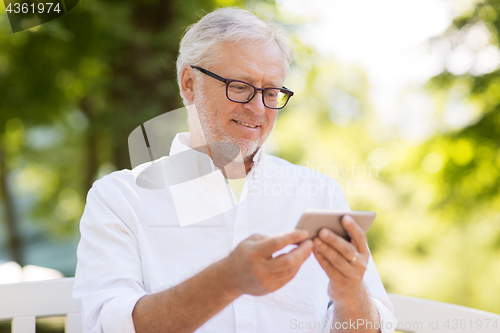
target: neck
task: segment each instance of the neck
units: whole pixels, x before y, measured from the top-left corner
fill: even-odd
[[[191,131],[190,148],[209,155],[213,162],[216,167],[220,169],[224,176],[228,179],[233,179],[244,178],[250,171],[253,165],[253,158],[255,155],[255,153],[248,157],[244,159],[241,155],[241,150],[238,155],[234,160],[230,160],[221,154],[217,154],[210,148],[210,144],[207,144],[204,136],[194,135]]]

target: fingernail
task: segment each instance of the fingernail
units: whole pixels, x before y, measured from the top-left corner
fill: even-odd
[[[328,236],[328,231],[326,229],[322,229],[320,232],[320,236],[324,238]]]

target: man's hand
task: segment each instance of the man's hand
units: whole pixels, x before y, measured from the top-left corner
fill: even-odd
[[[328,291],[329,297],[335,302],[348,302],[354,294],[365,292],[362,282],[363,276],[365,272],[369,257],[369,250],[366,243],[366,237],[364,232],[349,215],[345,215],[342,220],[343,226],[351,238],[351,242],[347,241],[330,230],[325,228],[320,231],[319,236],[314,239],[314,247],[313,251],[318,261],[326,273],[330,280]]]
[[[252,235],[240,243],[228,257],[224,259],[225,273],[232,290],[238,295],[247,294],[258,296],[267,294],[280,288],[293,278],[302,264],[309,256],[312,251],[313,245],[311,240],[306,240],[308,236],[308,232],[304,230],[296,230],[279,236],[272,237],[256,234]],[[272,254],[277,251],[290,244],[296,244],[300,243],[297,247],[288,253],[272,258]]]
[[[309,232],[302,230],[296,230],[279,236],[271,237],[255,234],[242,241],[227,257],[214,263],[185,281],[175,286],[157,293],[144,296],[137,302],[132,314],[135,330],[139,332],[193,332],[237,298],[243,294],[264,295],[280,288],[293,278],[302,264],[311,254],[313,246],[311,240],[307,240]],[[297,247],[288,253],[273,258],[272,254],[287,245],[300,243]]]

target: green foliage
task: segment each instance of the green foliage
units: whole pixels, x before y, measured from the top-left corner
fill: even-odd
[[[52,233],[64,235],[74,233],[83,209],[86,193],[95,179],[103,175],[101,166],[108,170],[130,168],[127,139],[130,132],[138,125],[160,114],[180,107],[180,99],[176,83],[175,62],[179,43],[183,29],[219,4],[214,1],[191,0],[187,1],[174,0],[168,1],[127,2],[121,1],[82,1],[69,13],[49,23],[24,31],[12,34],[5,15],[0,15],[0,116],[1,150],[6,152],[7,172],[14,171],[12,195],[32,197],[33,208],[28,215],[18,211],[19,218],[32,218],[42,222]]]
[[[429,83],[428,87],[435,95],[440,94],[450,99],[457,90],[462,90],[463,101],[475,107],[476,111],[475,119],[465,127],[446,133],[431,140],[422,146],[418,156],[423,159],[429,152],[438,150],[443,163],[440,169],[432,173],[429,182],[438,183],[440,195],[434,205],[436,209],[453,211],[457,218],[465,219],[477,209],[479,204],[482,208],[492,207],[493,202],[498,200],[500,193],[499,187],[500,153],[500,73],[498,69],[479,76],[472,68],[468,73],[457,76],[446,71],[432,79]],[[490,34],[490,44],[498,48],[498,29],[500,25],[498,14],[500,7],[500,0],[479,2],[472,12],[456,19],[443,37],[452,41],[454,50],[467,42],[465,36],[474,26],[486,26]]]
[[[473,65],[467,73],[455,75],[446,70],[430,80],[427,86],[429,92],[436,100],[438,120],[448,112],[448,117],[460,116],[459,111],[449,103],[457,100],[468,108],[470,118],[469,122],[457,128],[446,128],[422,144],[415,147],[409,147],[409,153],[412,157],[387,169],[388,185],[400,191],[404,205],[418,205],[425,213],[422,217],[432,220],[433,230],[429,233],[422,233],[420,242],[425,242],[430,249],[427,264],[440,256],[442,266],[447,268],[433,285],[423,286],[421,280],[419,285],[420,291],[414,290],[414,294],[479,308],[496,312],[500,312],[500,303],[488,296],[500,290],[497,277],[499,264],[498,255],[498,240],[500,236],[500,215],[498,211],[500,200],[500,75],[498,68],[486,73],[478,71]],[[490,35],[487,47],[499,47],[498,41],[500,0],[479,2],[471,12],[456,19],[446,33],[434,42],[448,42],[452,49],[444,60],[448,61],[455,49],[462,47],[471,47],[467,34],[477,27],[485,27]],[[405,186],[400,186],[402,176],[412,180],[414,191],[406,191]],[[420,250],[416,247],[412,252],[419,254]],[[436,238],[437,230],[441,230],[441,234]]]
[[[314,168],[335,178],[341,185],[352,209],[365,209],[377,212],[377,219],[368,233],[368,242],[378,270],[388,291],[463,305],[500,313],[500,300],[490,296],[500,292],[498,277],[500,266],[500,192],[500,73],[498,69],[484,73],[472,68],[468,73],[456,75],[446,70],[429,81],[426,86],[429,95],[434,98],[436,107],[432,125],[437,129],[426,141],[417,143],[402,139],[391,127],[378,121],[369,103],[367,80],[359,69],[336,65],[330,60],[319,57],[313,52],[299,49],[294,69],[286,84],[297,92],[279,119],[269,145],[285,159]],[[456,19],[448,31],[433,43],[450,43],[452,51],[468,41],[464,37],[472,26],[482,24],[490,34],[487,44],[498,48],[498,37],[500,1],[480,3],[467,15]],[[452,127],[444,120],[460,116],[460,107],[467,109],[469,119],[467,123]],[[350,166],[365,173],[351,172]],[[368,173],[370,167],[375,167],[378,172]]]

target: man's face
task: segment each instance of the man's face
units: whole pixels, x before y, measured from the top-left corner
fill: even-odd
[[[201,73],[201,82],[197,82],[194,94],[194,103],[198,111],[202,128],[207,142],[228,142],[238,146],[245,160],[249,160],[261,145],[265,142],[273,127],[278,111],[264,106],[261,92],[257,93],[249,103],[237,103],[229,100],[226,96],[226,89],[224,83]],[[226,79],[236,79],[244,81],[261,88],[282,86],[284,79],[283,57],[281,51],[276,43],[251,43],[240,42],[236,43],[223,43],[223,51],[217,64],[204,68]],[[217,152],[229,156],[235,156],[233,152]],[[243,122],[257,127],[253,128],[237,122]]]

